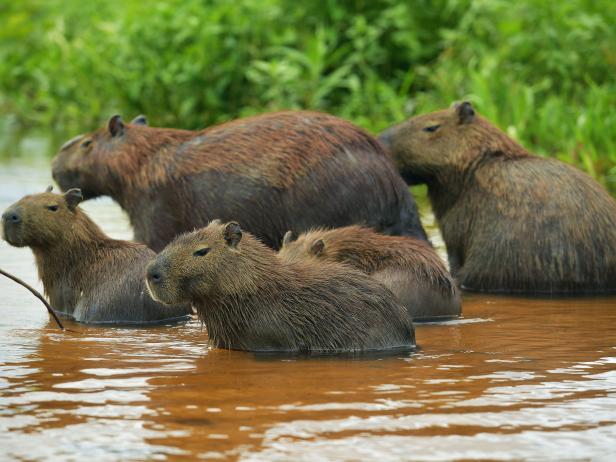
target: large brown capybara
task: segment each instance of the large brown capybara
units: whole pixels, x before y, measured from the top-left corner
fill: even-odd
[[[485,119],[477,115],[470,103],[464,102],[449,109],[412,118],[382,134],[379,139],[388,146],[403,177],[412,183],[426,183],[431,203],[447,247],[452,274],[466,289],[492,292],[566,294],[611,292],[616,291],[616,201],[592,178],[573,167],[553,159],[541,158],[530,153]]]
[[[355,225],[347,227],[332,229],[318,229],[302,234],[294,240],[291,230],[285,234],[279,256],[288,259],[315,257],[321,261],[345,263],[371,276],[389,288],[403,305],[407,308],[414,321],[431,321],[447,319],[459,316],[461,312],[461,304],[460,295],[455,283],[443,262],[430,245],[425,241],[409,237],[381,235],[367,228]]]
[[[318,226],[334,227],[361,223],[387,234],[408,235],[426,239],[414,201],[405,183],[376,139],[350,123],[327,114],[299,111],[268,114],[237,120],[196,132],[191,131],[148,127],[141,116],[126,126],[118,116],[113,116],[105,127],[67,142],[53,161],[53,177],[63,190],[75,187],[81,188],[86,199],[108,194],[128,213],[137,240],[159,251],[178,234],[204,226],[213,218],[238,219],[241,225],[271,247],[278,248],[287,229],[302,231]]]
[[[39,275],[50,303],[56,310],[80,322],[90,323],[139,324],[168,322],[182,320],[193,312],[189,305],[166,306],[152,300],[146,289],[143,279],[146,264],[156,255],[146,245],[110,239],[100,229],[78,206],[83,197],[78,189],[71,189],[63,195],[54,194],[49,187],[47,192],[24,197],[6,210],[2,216],[2,226],[4,238],[9,244],[18,247],[30,246],[34,254]]]
[[[248,233],[243,233],[237,222],[223,224],[216,220],[204,228],[178,237],[163,250],[147,268],[147,280],[152,296],[163,303],[192,303],[208,330],[209,338],[213,345],[229,349],[266,352],[347,352],[407,349],[414,347],[414,328],[406,310],[386,287],[363,273],[341,264],[328,262],[318,263],[311,259],[293,262],[279,257],[275,251],[265,245]]]

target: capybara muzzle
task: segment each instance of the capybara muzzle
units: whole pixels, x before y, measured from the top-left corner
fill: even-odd
[[[157,258],[150,262],[146,269],[146,284],[153,299],[165,304],[175,304],[177,296],[176,290],[173,290],[173,284],[170,284],[169,270],[169,266],[164,257],[158,256]]]
[[[17,206],[10,206],[2,215],[2,236],[8,243],[14,246],[23,246],[22,239],[21,237],[23,220],[21,207]]]

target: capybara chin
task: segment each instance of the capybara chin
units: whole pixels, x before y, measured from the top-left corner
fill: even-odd
[[[288,111],[237,120],[196,132],[191,131],[149,127],[142,116],[125,125],[119,116],[112,117],[106,126],[92,133],[74,138],[65,144],[52,162],[53,177],[63,190],[80,187],[86,198],[109,195],[128,213],[136,238],[158,252],[178,234],[202,227],[214,218],[237,219],[243,228],[250,231],[270,247],[278,248],[286,229],[301,231],[318,226],[334,227],[361,223],[387,234],[408,235],[427,239],[420,222],[415,203],[405,183],[376,139],[350,123],[326,114],[303,111]]]
[[[347,227],[332,229],[318,229],[302,234],[294,240],[292,231],[286,232],[279,255],[286,259],[300,259],[308,257],[315,257],[320,261],[327,261],[345,263],[371,276],[389,288],[403,305],[407,308],[414,321],[425,321],[440,320],[459,316],[461,312],[461,302],[459,293],[455,283],[441,259],[427,242],[408,237],[381,235],[367,228],[355,225]]]
[[[222,348],[252,351],[309,352],[348,352],[399,349],[408,349],[414,347],[414,328],[406,310],[386,287],[357,270],[337,263],[306,261],[289,262],[281,258],[272,250],[248,233],[244,233],[235,221],[225,224],[215,221],[202,229],[180,236],[166,247],[147,268],[148,287],[153,297],[165,303],[191,302],[207,328],[211,344]]]
[[[392,128],[381,135],[380,140],[388,146],[403,176],[409,181],[427,183],[430,200],[447,248],[452,273],[466,289],[495,292],[564,294],[616,292],[616,201],[592,178],[573,167],[558,161],[533,155],[485,119],[476,114],[470,103],[464,102],[449,109],[416,117]]]
[[[78,189],[71,189],[63,195],[54,194],[49,187],[46,193],[26,196],[8,208],[2,216],[2,226],[4,238],[9,244],[20,247],[29,246],[34,254],[39,275],[50,303],[58,311],[80,322],[89,323],[140,324],[181,320],[192,312],[189,305],[165,306],[151,299],[142,280],[146,264],[156,255],[144,245],[110,239],[100,229],[78,206],[83,197]]]

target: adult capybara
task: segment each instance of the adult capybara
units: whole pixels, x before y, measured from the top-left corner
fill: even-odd
[[[451,271],[464,288],[481,291],[564,294],[616,291],[616,203],[602,187],[587,175],[557,160],[538,157],[530,153],[485,119],[477,115],[470,103],[464,102],[449,109],[413,118],[386,131],[380,138],[389,147],[401,173],[410,182],[427,183],[429,196],[448,251]]]
[[[298,111],[275,113],[237,120],[197,132],[148,127],[141,117],[126,126],[117,115],[112,117],[106,127],[67,142],[53,161],[53,176],[63,190],[80,187],[86,199],[104,195],[110,196],[126,210],[135,231],[135,239],[159,251],[178,234],[206,225],[213,218],[238,219],[242,227],[253,233],[271,247],[278,248],[284,233],[289,229],[301,231],[317,226],[341,226],[360,222],[388,234],[401,234],[427,238],[419,220],[415,203],[406,185],[378,142],[356,126],[327,114]]]
[[[156,255],[144,245],[111,239],[104,234],[100,229],[78,206],[83,197],[78,189],[71,189],[63,195],[54,194],[49,187],[47,192],[24,197],[6,210],[2,216],[2,224],[4,239],[13,246],[31,248],[34,254],[39,275],[50,303],[56,310],[81,322],[94,323],[140,324],[183,319],[192,312],[189,305],[165,306],[151,299],[142,280],[146,264]]]
[[[210,340],[215,346],[231,349],[255,351],[314,352],[364,351],[410,348],[414,345],[414,328],[406,310],[386,287],[361,272],[341,264],[328,262],[318,263],[313,260],[287,261],[248,233],[243,233],[237,222],[223,224],[216,220],[204,228],[178,237],[163,250],[147,268],[148,286],[154,298],[164,303],[191,303],[207,327]]]
[[[291,230],[285,234],[279,256],[288,259],[295,259],[313,256],[322,261],[345,263],[371,276],[389,288],[403,305],[407,308],[414,321],[426,321],[450,318],[459,316],[461,312],[461,302],[459,293],[455,283],[443,262],[427,242],[408,237],[381,235],[368,228],[355,225],[347,227],[332,229],[318,229],[302,234],[294,240]]]

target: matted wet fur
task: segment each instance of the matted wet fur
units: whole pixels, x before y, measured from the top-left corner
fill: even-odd
[[[592,178],[575,168],[558,161],[533,155],[484,118],[476,115],[470,103],[465,102],[449,109],[419,116],[390,129],[380,136],[381,141],[388,146],[402,175],[411,183],[427,183],[431,203],[446,244],[452,273],[466,289],[497,292],[565,294],[616,292],[616,201]]]
[[[398,236],[387,236],[379,234],[368,228],[355,225],[347,227],[332,229],[316,229],[300,235],[294,240],[292,231],[286,232],[279,255],[287,259],[299,259],[312,256],[322,261],[345,263],[371,276],[389,288],[403,305],[406,306],[414,321],[429,321],[459,316],[461,312],[461,302],[458,290],[444,263],[427,242],[408,237]]]
[[[19,247],[29,246],[34,254],[39,275],[50,303],[58,311],[80,322],[93,323],[140,324],[178,320],[192,313],[189,305],[166,306],[154,301],[147,292],[143,278],[146,264],[156,255],[143,244],[110,239],[100,229],[78,206],[82,198],[79,189],[68,190],[64,195],[54,194],[49,187],[48,192],[26,196],[8,208],[2,216],[3,237],[9,244]]]
[[[269,246],[277,249],[287,228],[302,231],[317,226],[342,226],[360,222],[388,234],[410,235],[426,239],[414,201],[406,185],[377,141],[362,130],[348,122],[326,114],[302,111],[263,114],[233,121],[196,132],[191,131],[148,127],[141,116],[126,126],[117,115],[104,127],[92,133],[74,138],[63,146],[53,162],[53,177],[64,191],[75,186],[81,188],[86,199],[108,194],[128,213],[137,240],[159,251],[178,234],[206,225],[212,218],[235,219]]]
[[[147,268],[148,286],[154,298],[166,303],[191,302],[208,329],[211,344],[223,348],[254,351],[321,352],[338,352],[407,349],[414,347],[414,328],[406,310],[386,287],[359,271],[338,263],[307,261],[291,262],[279,257],[276,253],[248,233],[243,233],[238,224],[233,222],[225,224],[215,221],[206,227],[178,237],[164,249]]]

